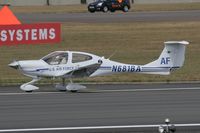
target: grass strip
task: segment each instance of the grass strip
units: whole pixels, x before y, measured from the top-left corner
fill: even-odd
[[[8,47],[4,46],[0,48],[0,84],[7,84],[12,83],[29,81],[30,79],[25,77],[15,70],[9,68],[7,64],[9,64],[14,59],[18,60],[33,59],[39,59],[50,52],[58,50],[70,50],[83,51],[93,53],[107,58],[115,52],[116,52],[110,60],[115,60],[120,62],[136,64],[145,64],[150,62],[158,58],[164,46],[163,43],[164,41],[175,40],[185,40],[190,42],[191,44],[187,47],[185,64],[181,69],[173,73],[169,76],[150,75],[130,74],[125,74],[101,77],[91,78],[77,79],[78,82],[84,82],[86,81],[93,82],[158,82],[162,81],[166,82],[183,81],[200,81],[200,71],[199,67],[200,61],[200,47],[199,45],[200,39],[199,35],[200,23],[195,21],[193,22],[154,22],[150,23],[144,22],[105,24],[89,24],[67,23],[63,24],[62,29],[63,38],[62,43],[58,44],[50,45],[24,45],[12,46]]]

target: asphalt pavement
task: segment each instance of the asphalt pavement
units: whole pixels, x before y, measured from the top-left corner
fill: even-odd
[[[0,90],[0,131],[3,129],[15,129],[38,128],[47,128],[70,127],[111,126],[138,125],[142,125],[163,124],[165,118],[170,118],[174,124],[183,124],[200,123],[200,96],[200,84],[148,84],[144,85],[140,84],[110,84],[106,85],[100,84],[94,84],[90,85],[86,85],[88,89],[78,93],[63,92],[59,92],[50,86],[42,86],[39,91],[31,93],[25,93],[18,89],[19,86],[1,87]],[[139,132],[157,132],[157,128],[116,128],[112,129],[74,130],[68,130],[67,132]],[[199,131],[200,127],[183,127],[178,129],[183,133],[189,131],[195,133]],[[45,132],[66,132],[65,130],[56,130],[54,131],[42,131]]]
[[[16,14],[16,15],[22,23],[26,23],[45,22],[60,22],[65,23],[63,22],[88,23],[114,23],[127,22],[125,23],[132,22],[153,22],[172,21],[199,21],[200,19],[200,10],[195,10],[191,11],[173,11],[153,12],[132,12],[124,13],[120,12],[112,13],[100,13],[102,12],[94,13],[30,13],[20,13]]]

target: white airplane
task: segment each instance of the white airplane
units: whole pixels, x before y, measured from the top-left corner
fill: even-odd
[[[85,88],[85,86],[73,83],[71,79],[79,77],[90,77],[106,75],[121,73],[139,73],[150,74],[169,75],[171,71],[179,68],[183,66],[184,61],[185,57],[185,46],[190,43],[186,41],[169,41],[165,42],[165,46],[161,54],[158,59],[145,65],[126,64],[113,61],[109,59],[92,54],[83,52],[69,51],[56,51],[49,54],[38,60],[29,60],[15,61],[9,64],[10,67],[20,70],[20,72],[29,77],[33,78],[33,80],[20,86],[23,91],[31,92],[40,88],[33,85],[34,83],[42,78],[59,78],[63,79],[63,83],[55,86],[57,90],[64,91],[68,91],[75,92]],[[70,79],[70,83],[67,85],[64,83],[66,78]]]

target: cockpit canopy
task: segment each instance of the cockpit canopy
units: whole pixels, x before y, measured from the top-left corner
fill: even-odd
[[[56,52],[51,53],[48,55],[42,58],[42,60],[43,60],[50,65],[56,65],[63,64],[67,64],[68,60],[68,53],[66,52],[60,52],[56,51]]]
[[[77,63],[87,61],[92,59],[92,56],[84,54],[78,53],[72,53],[72,63]]]
[[[76,52],[60,51],[55,51],[57,52],[53,52],[46,56],[41,59],[43,60],[50,65],[56,65],[67,64],[68,62],[73,63],[85,62],[86,61],[92,60],[92,56],[89,55],[84,53]]]

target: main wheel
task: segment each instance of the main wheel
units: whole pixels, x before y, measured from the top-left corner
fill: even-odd
[[[72,93],[75,93],[79,90],[71,90]]]
[[[124,6],[123,9],[124,12],[128,12],[129,9],[128,6]]]
[[[68,90],[58,90],[61,92],[66,92]]]
[[[105,13],[109,11],[107,10],[109,10],[107,6],[105,6],[103,8],[103,12]]]
[[[32,93],[33,91],[34,90],[30,90],[28,91],[24,91],[28,93]]]

